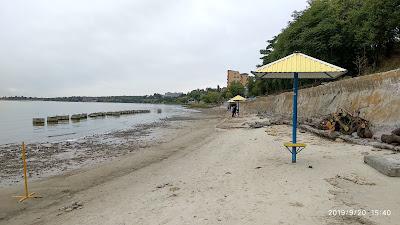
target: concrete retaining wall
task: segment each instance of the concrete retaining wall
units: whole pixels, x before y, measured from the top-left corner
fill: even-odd
[[[400,127],[400,69],[386,72],[332,82],[315,87],[299,90],[299,117],[313,117],[325,115],[337,111],[338,108],[344,108],[351,112],[360,111],[360,116],[368,120],[378,129],[384,127],[390,129],[394,127]],[[290,91],[282,94],[262,97],[258,97],[256,100],[248,102],[242,104],[242,112],[249,113],[266,112],[290,116],[292,112],[292,98],[293,94]]]

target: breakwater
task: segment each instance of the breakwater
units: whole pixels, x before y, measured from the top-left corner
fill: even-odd
[[[73,122],[78,122],[82,120],[85,120],[89,118],[94,118],[101,117],[103,118],[107,116],[116,117],[118,117],[122,115],[128,115],[145,113],[149,113],[152,111],[150,110],[144,109],[146,110],[126,110],[116,111],[102,112],[98,112],[87,114],[88,113],[72,114],[71,116],[67,115],[63,115],[49,116],[48,115],[47,120],[44,118],[34,118],[33,117],[32,122],[34,126],[43,126],[45,125],[45,121],[47,121],[47,125],[54,124],[63,123],[67,123],[71,120]]]

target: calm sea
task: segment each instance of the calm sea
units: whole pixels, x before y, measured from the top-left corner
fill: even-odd
[[[59,102],[37,101],[0,101],[0,144],[17,143],[24,141],[27,142],[49,142],[61,140],[73,139],[89,135],[100,134],[123,129],[131,128],[138,124],[149,123],[158,121],[162,118],[186,115],[193,110],[186,109],[180,106],[172,105],[145,104],[127,103],[103,103],[81,102]],[[64,124],[37,126],[32,126],[32,118],[37,117],[46,118],[47,116],[64,115],[69,115],[77,113],[87,113],[112,111],[127,110],[136,110],[138,109],[150,109],[151,113],[136,114],[130,115],[122,115],[119,117],[90,118],[79,122],[71,122]],[[158,113],[156,109],[161,109],[163,113]]]

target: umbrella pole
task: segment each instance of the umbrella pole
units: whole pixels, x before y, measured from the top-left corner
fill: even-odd
[[[297,105],[298,87],[298,73],[294,73],[293,88],[294,93],[293,98],[293,118],[292,143],[295,144],[296,144],[297,124]],[[292,163],[296,163],[296,153],[297,155],[296,147],[292,147]]]

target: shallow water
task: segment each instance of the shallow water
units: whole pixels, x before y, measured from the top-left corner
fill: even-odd
[[[60,102],[38,101],[0,101],[0,144],[16,143],[24,141],[28,143],[31,142],[41,142],[48,141],[48,142],[78,138],[84,136],[96,134],[100,134],[133,127],[138,124],[155,122],[167,117],[178,116],[185,115],[191,111],[180,106],[174,105],[148,104],[126,103],[106,103],[84,102]],[[138,109],[150,109],[151,113],[136,114],[130,115],[122,115],[119,117],[90,118],[76,122],[69,121],[68,123],[40,126],[33,126],[32,122],[32,118],[46,118],[47,116],[64,115],[70,115],[78,113],[87,113],[112,111],[127,110],[136,110]],[[157,113],[157,109],[162,109],[162,113]]]

